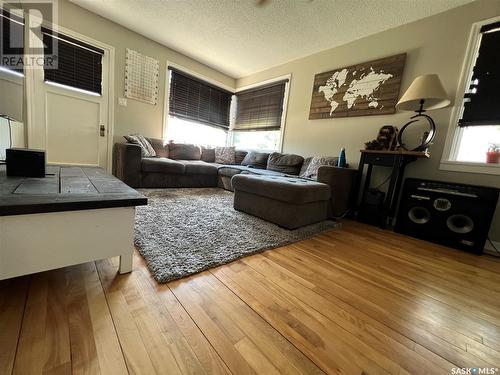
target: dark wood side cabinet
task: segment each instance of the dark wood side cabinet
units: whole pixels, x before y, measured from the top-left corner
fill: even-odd
[[[382,227],[386,226],[390,220],[395,217],[397,204],[406,165],[420,158],[430,158],[429,154],[425,152],[406,151],[361,150],[361,154],[358,171],[358,183],[357,208],[358,218],[362,221],[366,221],[373,224],[377,224]],[[381,205],[376,207],[370,205],[366,203],[369,194],[371,178],[374,166],[387,167],[392,169],[387,192]],[[365,166],[367,166],[366,176],[362,185]],[[372,217],[372,211],[375,217]]]

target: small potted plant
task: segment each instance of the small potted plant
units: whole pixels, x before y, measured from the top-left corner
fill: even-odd
[[[500,163],[500,144],[490,144],[488,151],[486,154],[486,162],[489,163]]]

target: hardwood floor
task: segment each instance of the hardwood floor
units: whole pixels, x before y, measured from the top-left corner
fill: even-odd
[[[105,260],[0,282],[0,374],[257,374],[297,373],[308,374],[335,373],[346,374],[450,374],[453,367],[500,367],[500,260],[489,256],[478,257],[346,220],[341,228],[298,243],[249,257],[191,277],[161,285],[153,281],[140,255],[134,257],[134,271],[128,275],[116,275],[118,259]]]

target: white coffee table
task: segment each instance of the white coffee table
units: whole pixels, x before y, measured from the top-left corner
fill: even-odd
[[[116,178],[99,168],[67,166],[51,166],[47,168],[47,178],[6,177],[5,166],[0,166],[0,280],[110,257],[120,256],[119,273],[131,272],[132,266],[135,206],[148,204],[145,197]]]

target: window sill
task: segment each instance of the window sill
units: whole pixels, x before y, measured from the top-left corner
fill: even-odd
[[[440,170],[459,172],[485,174],[500,175],[500,164],[482,163],[468,162],[447,160],[443,160],[440,164]]]

